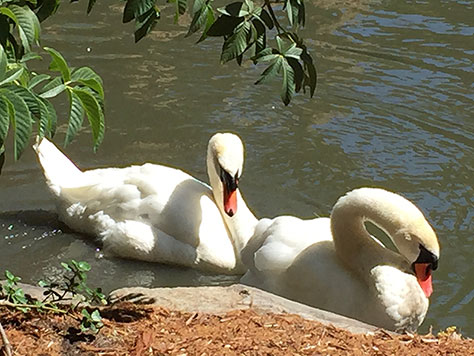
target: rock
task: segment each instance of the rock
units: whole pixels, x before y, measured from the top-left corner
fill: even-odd
[[[129,301],[135,303],[153,305],[185,312],[197,312],[217,314],[222,314],[232,310],[252,308],[264,312],[297,314],[307,319],[318,321],[326,325],[330,324],[347,330],[353,333],[364,333],[373,332],[379,328],[359,321],[304,305],[252,287],[237,284],[228,287],[220,286],[196,287],[156,288],[145,288],[141,287],[121,288],[110,293],[111,302]]]

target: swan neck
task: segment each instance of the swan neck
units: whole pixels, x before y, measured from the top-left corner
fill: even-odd
[[[223,186],[216,167],[217,159],[208,151],[207,160],[207,166],[209,179],[214,199],[224,220],[232,240],[236,254],[236,255],[240,257],[240,253],[247,243],[253,234],[257,221],[257,220],[246,204],[239,189],[237,189],[237,212],[231,217],[226,214],[224,210],[223,193],[224,195]]]
[[[375,197],[356,195],[342,197],[334,207],[331,216],[331,229],[336,250],[339,257],[343,262],[354,270],[364,275],[374,266],[381,263],[391,263],[397,265],[404,264],[402,256],[384,247],[379,241],[374,239],[366,229],[365,222],[370,221],[385,232],[392,241],[396,244],[392,237],[397,230],[397,224],[390,212],[393,207],[387,202],[380,201]]]

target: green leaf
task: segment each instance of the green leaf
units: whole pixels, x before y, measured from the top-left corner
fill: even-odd
[[[12,35],[11,37],[10,29],[11,25],[10,23],[10,19],[6,16],[1,16],[1,12],[0,15],[0,46],[6,47],[7,45],[11,46],[15,43],[15,39]]]
[[[272,53],[264,55],[263,55],[257,58],[257,62],[259,63],[262,62],[266,62],[271,61],[277,58],[281,57],[281,55],[277,53]],[[270,47],[269,50],[271,51]]]
[[[28,52],[21,58],[20,63],[25,63],[30,60],[39,59],[41,60],[42,58],[39,54],[32,52]]]
[[[266,82],[269,80],[274,78],[280,71],[282,67],[283,59],[280,55],[274,55],[277,59],[266,68],[257,82],[255,82],[256,85],[262,83]]]
[[[79,80],[79,84],[80,83],[88,87],[97,93],[102,100],[104,99],[104,93],[103,88],[100,82],[99,82],[95,79],[82,79],[84,80]]]
[[[221,57],[221,62],[225,63],[237,57],[243,53],[247,47],[248,36],[250,31],[250,23],[245,20],[242,24],[237,27],[233,35],[226,39],[223,46]]]
[[[235,2],[225,6],[224,8],[219,8],[218,10],[221,14],[233,17],[243,17],[249,15],[248,6],[242,2]]]
[[[47,132],[49,132],[51,136],[52,137],[53,137],[56,131],[57,121],[57,117],[56,112],[52,103],[49,101],[45,99],[40,98],[39,100],[41,100],[45,107],[47,111]]]
[[[80,271],[86,272],[90,271],[90,268],[91,270],[90,264],[84,261],[80,261],[77,266]]]
[[[79,98],[84,109],[87,115],[88,120],[91,127],[94,143],[94,148],[96,151],[103,138],[104,128],[104,118],[103,113],[98,101],[96,99],[90,92],[84,89],[80,89],[74,88],[73,91]]]
[[[45,74],[36,74],[38,75],[34,75],[29,82],[28,87],[30,90],[34,88],[37,85],[41,83],[46,80],[49,80],[51,77],[49,75]]]
[[[193,18],[187,33],[184,37],[188,37],[199,30],[206,22],[208,15],[208,11],[213,11],[207,6],[207,2],[203,0],[195,0],[193,8]]]
[[[10,91],[3,91],[3,95],[9,102],[11,124],[14,134],[14,156],[15,160],[19,159],[27,143],[32,131],[32,120],[30,112],[26,103],[20,96]]]
[[[294,43],[283,53],[285,57],[290,57],[295,59],[298,60],[300,59],[300,56],[303,51],[301,48],[296,47],[296,44]]]
[[[72,72],[71,79],[73,81],[86,80],[90,79],[94,79],[101,83],[102,85],[102,80],[100,76],[92,69],[89,67],[80,67]]]
[[[305,20],[306,16],[305,11],[305,6],[304,1],[301,1],[299,5],[298,17],[297,18],[298,22],[301,26],[305,26]]]
[[[47,108],[42,98],[38,97],[37,98],[37,104],[40,112],[38,124],[38,135],[41,137],[50,136],[48,135],[49,131],[49,113]]]
[[[123,15],[123,23],[126,23],[145,14],[150,10],[154,8],[155,4],[155,0],[127,0]]]
[[[7,87],[6,88],[6,89],[11,91],[19,96],[24,100],[28,107],[29,111],[39,119],[41,114],[40,109],[38,103],[38,99],[36,95],[28,89],[24,87],[15,85],[11,85]]]
[[[14,281],[16,277],[8,270],[5,270],[5,278],[6,276],[7,280],[12,281]]]
[[[81,313],[86,319],[90,319],[91,317],[90,313],[85,309],[82,309]]]
[[[305,22],[305,10],[304,1],[296,0],[287,0],[284,6],[287,12],[287,17],[289,22],[291,26],[295,27],[297,25],[304,26]]]
[[[0,82],[0,86],[10,83],[20,78],[23,73],[24,69],[25,68],[21,67],[19,69],[14,72],[10,76],[6,78],[2,81]]]
[[[18,26],[18,20],[16,16],[13,11],[6,7],[0,7],[0,14],[2,14],[8,17],[12,20],[13,20],[16,25]]]
[[[136,18],[135,28],[135,32],[134,36],[135,38],[135,42],[137,42],[150,32],[154,27],[156,23],[160,16],[159,10],[154,7],[148,11],[144,14]]]
[[[69,264],[64,262],[62,262],[60,263],[63,268],[67,271],[71,272],[72,270]]]
[[[199,43],[206,39],[208,35],[208,32],[214,23],[215,21],[215,17],[214,12],[211,6],[209,5],[207,5],[207,16],[206,20],[205,27],[201,36],[197,42],[198,43]]]
[[[67,146],[72,140],[82,126],[85,113],[85,111],[79,98],[71,89],[66,92],[68,93],[70,105],[69,110],[69,119],[68,126],[64,143],[64,146]]]
[[[38,42],[40,34],[40,27],[38,19],[33,11],[27,6],[23,6],[21,7],[13,4],[9,6],[11,11],[15,14],[22,44],[26,50],[26,52],[30,52],[30,46],[33,44]]]
[[[290,0],[287,0],[285,3],[285,7],[287,12],[287,16],[290,26],[293,26],[294,23],[293,8]]]
[[[78,82],[87,86],[92,89],[99,94],[102,99],[104,98],[103,84],[101,77],[90,68],[88,67],[82,67],[72,72],[71,80],[74,82]]]
[[[95,6],[96,1],[97,0],[89,0],[87,10],[87,14],[88,14],[92,11],[94,4]]]
[[[50,131],[50,122],[49,111],[43,99],[39,97],[36,97],[39,110],[39,117],[38,134],[42,137],[46,136]]]
[[[5,150],[3,145],[0,145],[0,174],[1,174],[3,166],[4,166],[5,158]],[[0,291],[1,293],[1,288]]]
[[[7,70],[7,63],[8,63],[6,54],[2,45],[0,45],[0,81],[1,81],[5,78]]]
[[[279,55],[278,51],[275,50],[271,48],[266,48],[261,51],[260,51],[258,55],[256,55],[253,59],[256,63],[261,61],[260,58],[273,54],[275,54]]]
[[[26,298],[25,298],[23,290],[19,288],[20,289],[16,289],[14,295],[17,299],[18,300],[22,301],[26,301]]]
[[[274,25],[274,23],[271,17],[268,12],[264,9],[262,9],[262,11],[260,15],[259,14],[259,19],[261,19],[267,27],[267,28],[272,29],[273,29]]]
[[[44,48],[51,56],[52,60],[49,69],[53,71],[57,71],[60,72],[64,82],[69,82],[71,79],[71,75],[70,70],[67,64],[67,63],[63,57],[59,52],[52,48],[44,47]]]
[[[284,52],[283,45],[284,47],[283,40],[279,37],[281,36],[276,36],[276,38],[277,48],[280,53],[284,53]]]
[[[288,63],[286,60],[283,60],[282,70],[283,78],[281,97],[284,104],[287,105],[290,103],[291,99],[295,92],[295,87],[294,72],[292,68]]]
[[[95,322],[101,322],[102,320],[102,318],[99,311],[97,309],[95,310],[91,313],[91,319]]]
[[[43,93],[48,91],[62,84],[63,84],[62,78],[60,77],[55,77],[55,78],[51,80],[51,81],[44,85],[40,92]]]
[[[238,25],[242,23],[245,19],[243,18],[233,17],[226,15],[221,15],[212,25],[207,32],[207,36],[227,36],[232,34]]]
[[[39,95],[40,97],[45,99],[54,97],[58,95],[63,92],[66,88],[67,87],[63,84],[61,84],[47,91],[42,93]]]
[[[43,21],[50,16],[55,13],[60,3],[60,0],[43,0],[42,3],[41,7],[39,9],[36,13],[39,21],[41,22]]]
[[[290,57],[284,57],[287,59],[288,63],[291,67],[293,69],[294,75],[295,88],[295,92],[299,92],[300,91],[303,84],[305,74],[302,66],[298,60],[294,58]]]
[[[8,104],[3,96],[0,96],[0,146],[3,146],[4,143],[8,132],[9,124],[9,113]]]
[[[254,56],[259,55],[266,47],[266,31],[265,26],[261,20],[257,19],[253,19],[252,22],[252,28],[253,38],[255,45],[255,52]]]

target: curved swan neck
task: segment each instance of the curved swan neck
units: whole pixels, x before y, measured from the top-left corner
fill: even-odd
[[[398,247],[393,237],[401,225],[400,216],[396,213],[401,209],[392,198],[391,194],[396,195],[380,189],[368,188],[362,188],[351,192],[339,199],[333,209],[331,216],[331,228],[334,242],[337,253],[344,263],[348,265],[354,270],[366,274],[367,270],[380,263],[399,265],[408,265],[401,255],[383,247],[380,242],[374,240],[366,229],[364,223],[368,221],[372,222],[386,233]]]
[[[213,156],[212,152],[208,151],[207,160],[207,166],[209,179],[215,201],[223,217],[232,239],[233,244],[237,254],[239,257],[241,251],[253,234],[257,221],[254,215],[247,206],[238,188],[237,190],[237,210],[234,216],[231,217],[226,214],[224,210],[223,193],[223,185],[220,179],[216,165],[218,160]]]

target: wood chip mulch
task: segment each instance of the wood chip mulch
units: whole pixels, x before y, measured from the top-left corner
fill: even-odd
[[[464,338],[455,332],[442,333],[437,336],[429,335],[393,335],[381,330],[373,334],[364,335],[351,333],[342,329],[307,320],[297,315],[259,313],[252,309],[233,311],[223,315],[178,312],[161,308],[124,303],[101,309],[105,325],[97,335],[80,333],[78,321],[71,317],[32,312],[24,314],[6,307],[0,307],[0,321],[12,346],[14,355],[54,356],[59,355],[147,356],[152,355],[291,355],[408,355],[457,355],[474,355],[474,340]],[[0,356],[6,355],[0,339]]]

